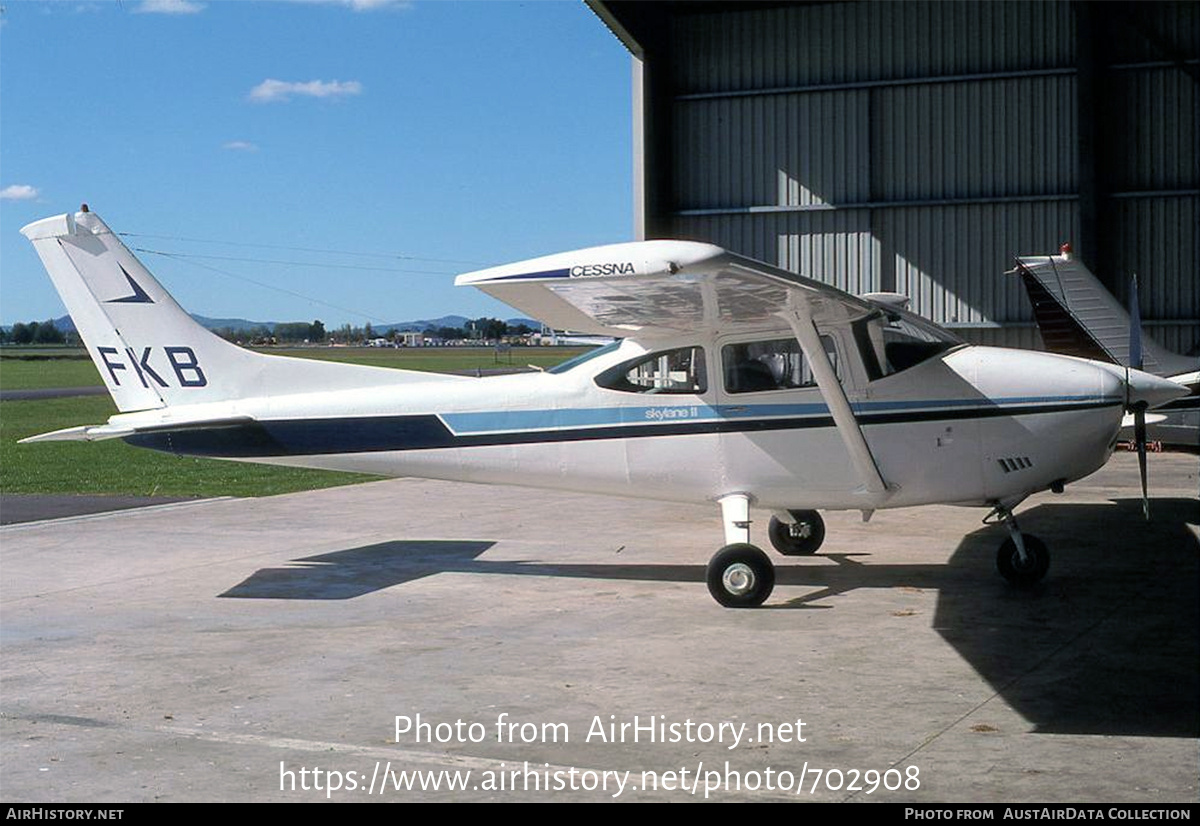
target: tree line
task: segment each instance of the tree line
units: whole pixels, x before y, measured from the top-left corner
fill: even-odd
[[[255,344],[295,344],[302,343],[319,344],[324,343],[353,344],[380,338],[395,339],[403,335],[394,329],[385,334],[375,331],[370,323],[360,327],[347,324],[328,332],[321,320],[315,320],[311,323],[299,322],[278,323],[271,329],[264,325],[238,329],[223,327],[212,330],[218,335],[232,342]],[[483,317],[469,321],[462,327],[428,327],[422,331],[427,337],[446,341],[473,340],[494,341],[510,336],[526,336],[534,331],[525,324],[511,325],[494,318]],[[0,327],[0,344],[78,344],[78,337],[75,331],[64,333],[50,320],[42,322],[17,322],[8,331]]]
[[[278,323],[272,330],[262,325],[250,328],[235,329],[227,327],[215,329],[214,332],[230,341],[251,344],[287,344],[310,343],[356,344],[382,338],[393,341],[402,338],[404,331],[390,329],[386,332],[377,331],[370,322],[360,327],[347,324],[329,331],[319,319],[310,324],[301,322]],[[428,338],[446,341],[469,341],[473,340],[494,341],[510,336],[524,336],[535,331],[525,324],[511,325],[498,319],[482,317],[469,321],[461,327],[429,326],[420,331]]]
[[[59,330],[52,320],[47,320],[42,322],[17,322],[9,329],[0,328],[0,344],[39,344],[54,345],[75,344],[78,340],[76,333],[65,333]]]

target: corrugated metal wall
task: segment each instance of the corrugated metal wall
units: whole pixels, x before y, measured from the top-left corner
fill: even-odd
[[[1004,275],[1014,255],[1054,253],[1063,240],[1079,240],[1081,175],[1089,174],[1080,154],[1075,9],[1067,2],[906,2],[840,2],[739,8],[723,4],[682,4],[670,18],[671,124],[671,235],[708,240],[854,291],[893,290],[910,294],[918,311],[977,340],[1028,346],[1036,343],[1026,299],[1015,279]],[[1200,53],[1200,3],[1136,3],[1137,18],[1122,27],[1142,35],[1113,39],[1121,45],[1106,58],[1101,85],[1108,111],[1123,113],[1105,126],[1097,163],[1106,173],[1100,210],[1114,272],[1139,272],[1149,331],[1168,347],[1188,352],[1200,341],[1200,182],[1196,58]]]

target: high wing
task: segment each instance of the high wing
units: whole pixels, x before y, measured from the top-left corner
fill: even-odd
[[[456,284],[474,286],[555,328],[618,337],[636,334],[639,339],[650,339],[688,332],[726,331],[734,327],[780,326],[780,314],[789,308],[804,307],[818,325],[849,322],[877,311],[878,307],[835,288],[705,243],[678,241],[649,241],[594,247],[464,274],[457,277]]]
[[[703,334],[755,328],[790,328],[798,340],[861,481],[863,493],[886,496],[893,488],[885,482],[819,337],[818,327],[849,323],[880,311],[875,305],[830,286],[727,251],[714,245],[681,241],[648,241],[589,248],[461,275],[455,284],[474,286],[552,326],[611,336],[635,336],[642,341],[688,332]]]

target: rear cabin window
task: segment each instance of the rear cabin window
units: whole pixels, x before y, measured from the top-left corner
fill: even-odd
[[[658,352],[615,366],[597,376],[596,382],[600,387],[623,392],[654,394],[703,394],[707,389],[706,366],[703,348],[696,346]]]
[[[731,394],[796,389],[816,386],[816,380],[796,338],[776,339],[738,343],[725,345],[721,350],[725,391]],[[822,344],[840,378],[840,374],[835,344],[830,336],[820,336]]]

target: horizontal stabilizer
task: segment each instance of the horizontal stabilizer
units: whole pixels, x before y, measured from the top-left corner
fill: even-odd
[[[62,429],[32,436],[19,440],[19,444],[54,441],[97,441],[130,435],[134,432],[131,428],[106,425],[88,425]]]
[[[1147,413],[1144,418],[1146,424],[1156,424],[1165,421],[1168,416],[1156,413]],[[1125,429],[1133,428],[1137,422],[1133,413],[1128,413],[1123,416],[1121,427]]]
[[[68,428],[28,437],[18,443],[30,443],[48,441],[99,441],[142,434],[152,434],[217,429],[241,426],[252,423],[254,419],[248,416],[236,416],[156,424],[141,426],[122,424],[91,425]]]

